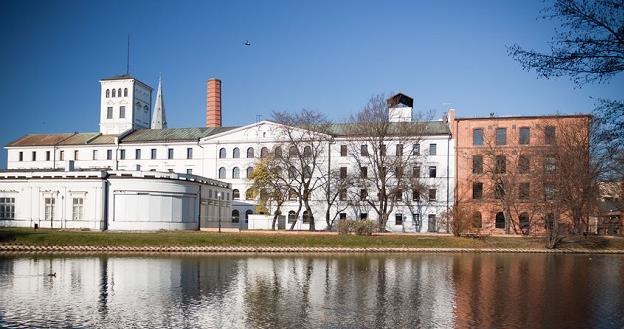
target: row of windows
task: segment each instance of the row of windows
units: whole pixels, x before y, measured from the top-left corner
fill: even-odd
[[[240,179],[240,170],[238,167],[234,167],[231,171],[231,175],[230,178],[235,179]],[[221,179],[226,179],[226,170],[224,167],[220,167],[218,171],[218,178]],[[253,171],[253,167],[248,167],[246,170],[246,176],[247,178],[251,178]]]
[[[360,156],[368,156],[370,155],[367,144],[361,144],[360,147]],[[412,144],[412,155],[417,156],[421,155],[421,151],[420,144]],[[403,144],[395,144],[395,156],[403,156]],[[429,150],[428,155],[437,155],[437,144],[431,143],[429,146]],[[379,153],[382,157],[387,155],[387,148],[385,144],[380,145]],[[348,155],[347,145],[341,145],[340,155],[344,157]]]
[[[526,182],[522,182],[518,184],[518,198],[520,201],[524,200],[528,200],[530,196],[530,183]],[[473,182],[472,191],[472,199],[479,200],[483,198],[484,192],[483,182]],[[556,195],[556,189],[552,185],[548,184],[544,184],[544,200],[553,200]],[[494,198],[499,199],[504,198],[506,191],[504,184],[500,183],[494,184]]]
[[[421,166],[413,166],[412,169],[412,177],[418,178],[421,177]],[[437,166],[428,166],[428,173],[429,173],[428,177],[433,178],[437,177]],[[368,171],[368,167],[364,166],[360,168],[360,173],[359,177],[363,179],[369,178]],[[348,175],[348,167],[340,167],[340,178],[346,178]],[[401,167],[396,167],[395,170],[395,174],[397,177],[401,177],[405,170]],[[379,176],[381,177],[385,177],[385,172],[387,168],[383,167]]]
[[[174,159],[175,157],[174,148],[167,148],[167,159]],[[135,149],[134,155],[134,159],[138,160],[142,159],[142,149]],[[193,148],[186,148],[186,159],[193,159]],[[91,160],[99,160],[99,150],[92,150]],[[109,148],[106,152],[106,160],[113,160],[113,150]],[[119,159],[124,160],[127,158],[126,151],[124,148],[119,151]],[[153,148],[150,151],[150,159],[157,159],[157,149]],[[65,161],[65,151],[61,150],[59,153],[59,161]],[[73,160],[80,160],[78,150],[73,150]],[[45,160],[50,162],[51,158],[51,151],[45,151]],[[33,162],[37,160],[37,152],[32,150],[32,154],[31,158]],[[19,161],[24,161],[24,152],[19,152]]]
[[[72,220],[84,220],[84,198],[72,198]],[[44,219],[48,221],[54,219],[55,207],[55,198],[44,198]]]
[[[494,159],[494,173],[499,174],[507,173],[507,158],[503,155],[497,155]],[[526,155],[521,155],[518,157],[517,172],[521,174],[528,174],[530,171],[530,157]],[[484,160],[482,155],[472,155],[472,174],[482,174],[484,169]],[[544,162],[543,164],[544,172],[549,173],[553,173],[556,169],[557,160],[554,155],[544,156]]]
[[[116,89],[112,88],[114,89],[106,89],[105,93],[105,97],[107,98],[112,97],[126,97],[128,96],[128,88],[124,88],[123,91],[123,96],[122,95],[122,89],[120,88]]]
[[[531,142],[531,127],[520,127],[518,137],[518,145],[529,145]],[[547,126],[544,130],[544,145],[551,145],[555,144],[556,128],[553,126]],[[496,128],[495,133],[495,145],[507,145],[507,128]],[[484,145],[484,128],[474,128],[473,131],[473,145]]]
[[[427,193],[427,201],[437,201],[437,189],[428,189]],[[245,192],[245,200],[255,200],[256,195],[252,189],[250,189]],[[411,194],[412,194],[412,200],[417,202],[422,201],[421,195],[420,191],[413,190]],[[297,201],[298,195],[296,190],[289,191],[288,200],[291,201]],[[361,189],[359,193],[359,197],[361,201],[365,201],[368,197],[368,191],[365,189]],[[232,196],[233,200],[239,200],[241,196],[239,189],[233,189]],[[342,201],[347,201],[347,190],[341,190],[338,198]],[[400,200],[405,200],[405,196],[402,190],[399,189],[395,194]],[[266,191],[260,191],[260,199],[266,200],[269,197],[266,195]]]

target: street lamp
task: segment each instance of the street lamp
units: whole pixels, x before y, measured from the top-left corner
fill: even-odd
[[[221,233],[221,200],[222,192],[217,192],[216,194],[218,201],[218,232]]]

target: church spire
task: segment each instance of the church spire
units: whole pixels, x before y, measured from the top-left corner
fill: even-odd
[[[159,81],[156,98],[152,121],[151,122],[151,129],[163,129],[167,128],[167,123],[165,113],[163,97],[162,90],[162,76],[160,76]]]

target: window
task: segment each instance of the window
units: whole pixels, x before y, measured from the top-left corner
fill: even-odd
[[[403,215],[400,213],[396,213],[395,216],[395,225],[403,225]]]
[[[428,232],[437,232],[436,225],[436,215],[434,214],[429,214],[428,217]]]
[[[496,183],[495,188],[494,195],[496,199],[502,199],[505,195],[505,191],[504,186],[503,184],[499,182],[500,183]]]
[[[436,166],[429,166],[429,177],[434,178],[438,177],[437,176],[437,170]]]
[[[297,200],[298,196],[298,192],[296,190],[292,189],[289,190],[288,199],[289,201],[293,201]]]
[[[23,152],[20,151],[18,154],[19,156],[19,160],[20,162],[23,161]]]
[[[340,156],[344,157],[347,156],[347,145],[340,145]]]
[[[226,152],[225,148],[221,148],[219,151],[219,158],[226,158]]]
[[[554,200],[555,198],[556,191],[554,187],[552,185],[546,184],[544,187],[544,195],[546,200]]]
[[[232,223],[239,223],[240,217],[240,215],[239,210],[234,209],[233,211],[232,209],[232,220],[231,218]]]
[[[360,174],[360,178],[367,178],[368,174],[367,176],[367,167],[361,167],[360,170],[361,168]]]
[[[547,145],[551,145],[555,144],[556,140],[555,141],[556,135],[556,128],[553,126],[546,126],[545,129],[544,134],[545,132],[545,144]]]
[[[525,212],[524,212],[519,215],[519,223],[523,234],[528,234],[529,232],[529,214]]]
[[[404,200],[403,190],[399,188],[394,192],[394,196],[395,200]]]
[[[303,223],[309,223],[310,221],[310,215],[307,210],[305,211],[304,211],[302,216],[303,220]]]
[[[253,167],[248,167],[246,170],[246,174],[247,176],[245,177],[249,178],[252,178],[253,174]]]
[[[233,200],[239,200],[240,198],[240,191],[237,189],[233,189],[232,196]]]
[[[415,190],[412,190],[412,201],[418,201],[416,202],[420,201],[420,192],[421,191],[413,189]]]
[[[250,146],[247,150],[246,155],[247,153],[247,158],[254,158],[254,149],[251,147]]]
[[[293,146],[292,145],[289,149],[289,157],[297,157],[298,151],[297,147]]]
[[[44,202],[45,206],[44,216],[45,220],[51,221],[54,217],[55,199],[53,198],[45,198]]]
[[[429,149],[429,155],[437,155],[437,144],[430,144]]]
[[[304,157],[312,157],[312,148],[309,146],[305,146],[304,149]]]
[[[476,128],[478,129],[473,129],[473,145],[483,145],[484,143],[484,133],[482,128]]]
[[[366,200],[367,196],[367,190],[365,189],[361,189],[360,192],[360,200]]]
[[[64,161],[64,152],[62,149],[59,153],[59,159],[62,161]]]
[[[530,159],[528,156],[524,155],[520,155],[518,159],[518,172],[522,174],[524,174],[529,173],[530,169]]]
[[[339,216],[339,220],[342,221],[347,219],[347,214],[345,213],[340,213]]]
[[[232,170],[232,178],[235,179],[239,179],[240,177],[240,171],[238,167],[234,167]]]
[[[421,167],[419,166],[414,166],[412,170],[412,175],[414,178],[418,178],[420,177]]]
[[[495,173],[500,174],[505,173],[506,171],[506,157],[502,155],[499,155],[495,157]]]
[[[428,193],[429,199],[429,201],[436,201],[437,199],[437,190],[435,189],[429,189]]]
[[[550,230],[552,230],[554,225],[555,218],[553,213],[547,213],[544,222],[544,228]]]
[[[151,159],[156,159],[157,157],[157,150],[155,149],[151,149]]]
[[[78,150],[74,150],[74,155],[73,153],[74,159],[74,160],[78,160],[79,158],[79,152]]]
[[[168,148],[168,159],[173,159],[174,157],[174,149],[172,148]]]
[[[503,212],[498,212],[495,217],[495,228],[498,228],[503,229],[506,227],[506,223],[505,216]]]
[[[519,130],[519,144],[522,145],[526,145],[530,144],[530,128],[528,127],[521,127]]]
[[[524,200],[528,199],[529,197],[530,190],[530,186],[528,182],[524,182],[519,184],[519,199]]]
[[[341,189],[339,193],[339,200],[342,201],[346,201],[347,199],[347,193],[346,189]]]
[[[107,119],[112,119],[113,117],[113,107],[107,107]]]
[[[191,148],[187,148],[186,153],[187,159],[193,159],[193,149]]]
[[[146,113],[147,113],[149,109],[150,108],[146,105],[144,105],[143,109],[145,114]]]
[[[46,161],[50,161],[51,153],[50,151],[46,151]]]
[[[347,167],[340,167],[340,178],[344,179],[345,178],[347,177]]]
[[[127,97],[128,95],[128,88],[124,88],[124,97]]]
[[[483,193],[483,183],[481,182],[473,182],[472,198],[476,200],[482,199]]]
[[[472,173],[475,174],[482,174],[483,172],[483,156],[479,155],[473,155],[472,158]]]
[[[365,212],[361,213],[360,214],[360,220],[367,220],[368,218],[368,213],[363,213]]]
[[[281,158],[282,156],[282,150],[280,146],[276,146],[278,147],[275,147],[274,152],[276,158]]]
[[[105,93],[105,97],[108,98],[110,97],[110,91],[108,88]]]
[[[110,150],[107,150],[107,152],[106,159],[108,160],[112,160],[112,150],[108,149]]]
[[[141,158],[141,149],[135,149],[135,158],[136,160],[140,160]]]
[[[553,173],[556,169],[556,158],[553,156],[546,156],[544,159],[544,171],[547,173]]]
[[[477,211],[473,213],[472,224],[473,228],[482,228],[482,216],[480,212],[478,211]]]
[[[367,145],[361,145],[361,156],[368,156],[368,150]]]
[[[126,151],[122,149],[121,151],[120,149],[120,158],[121,160],[125,160],[126,156]]]
[[[118,90],[118,97],[122,97],[122,90],[120,87]]]
[[[396,178],[401,178],[403,175],[403,167],[399,166],[395,168],[395,174]]]
[[[112,96],[113,98],[116,97],[116,89],[112,89]]]
[[[380,155],[382,156],[386,156],[386,144],[382,144],[381,146],[380,144]]]
[[[119,111],[119,118],[125,118],[125,106],[120,106]]]
[[[496,131],[496,136],[495,141],[496,145],[507,145],[506,140],[507,134],[506,136],[507,129],[505,128],[497,128]]]
[[[84,208],[84,199],[82,198],[73,198],[73,203],[72,201],[73,206],[72,211],[72,219],[75,220],[83,220]]]
[[[191,175],[193,174],[193,169],[186,169],[186,174]],[[140,170],[140,167],[137,169]]]
[[[15,219],[15,198],[7,197],[0,197],[0,219]]]
[[[290,166],[288,170],[288,177],[289,179],[293,179],[298,176],[296,168],[294,166]]]
[[[224,167],[220,167],[222,168],[219,168],[218,173],[218,178],[221,179],[225,179],[226,177],[226,169]]]
[[[290,223],[292,223],[296,222],[296,212],[292,210],[288,212],[288,222]]]
[[[395,148],[397,149],[395,151],[396,155],[397,156],[402,156],[403,154],[403,144],[397,144]]]
[[[420,154],[420,144],[414,144],[413,147],[412,152],[414,156],[419,156]]]
[[[261,150],[260,157],[262,158],[266,158],[268,156],[269,152],[268,148],[266,147],[262,147]]]
[[[36,151],[32,151],[32,161],[36,161]]]

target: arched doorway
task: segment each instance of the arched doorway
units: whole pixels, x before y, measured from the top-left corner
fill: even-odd
[[[293,223],[296,222],[296,212],[292,210],[288,212],[288,221],[289,223]]]
[[[497,214],[496,212],[495,223],[495,228],[499,228],[504,229],[505,227],[505,216],[503,212],[498,212]]]
[[[240,215],[240,214],[239,210],[234,209],[233,211],[232,209],[232,223],[239,223]]]

